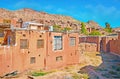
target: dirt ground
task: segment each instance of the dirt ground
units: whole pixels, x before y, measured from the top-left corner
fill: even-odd
[[[34,79],[120,79],[120,57],[110,53],[106,53],[92,52],[84,52],[84,53],[80,55],[80,63],[76,65],[69,66],[61,69],[56,69],[50,72],[50,73],[43,76],[30,76],[32,75],[28,72],[27,72],[20,74],[17,76],[13,78],[8,78],[11,79],[32,79],[32,78]],[[29,77],[27,76],[33,77],[31,78],[27,78]],[[36,71],[34,72],[38,72],[40,71]]]
[[[115,55],[111,53],[99,53],[101,54],[97,54],[95,55],[101,57],[102,61],[101,59],[102,63],[98,66],[94,66],[94,64],[86,66],[81,69],[82,70],[89,74],[90,78],[91,79],[120,79],[120,56]],[[96,63],[98,60],[100,59],[96,60]]]

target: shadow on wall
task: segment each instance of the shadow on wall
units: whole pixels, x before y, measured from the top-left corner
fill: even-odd
[[[89,65],[84,67],[80,69],[81,70],[77,72],[80,73],[85,73],[89,74],[90,78],[91,79],[120,79],[120,56],[115,55],[111,53],[99,53],[101,54],[96,54],[96,56],[101,56],[102,58],[102,63],[98,66],[97,67],[92,65]]]

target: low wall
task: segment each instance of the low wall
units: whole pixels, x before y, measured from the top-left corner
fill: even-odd
[[[100,51],[100,45],[101,37],[97,36],[82,36],[84,37],[79,37],[79,44],[82,43],[95,43],[97,46],[97,51]]]
[[[111,40],[110,43],[110,52],[112,53],[116,53],[114,54],[120,55],[120,40]]]
[[[79,45],[79,49],[81,53],[86,52],[97,52],[97,44],[95,43],[80,43]]]

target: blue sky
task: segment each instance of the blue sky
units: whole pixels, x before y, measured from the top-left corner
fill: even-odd
[[[58,14],[71,16],[76,19],[81,21],[86,22],[89,20],[93,20],[100,24],[100,25],[104,27],[105,26],[105,22],[111,23],[109,24],[113,27],[117,27],[120,26],[120,0],[0,0],[0,8],[5,8],[11,10],[15,10],[23,8],[31,8],[35,10],[42,11],[46,11],[47,13]]]

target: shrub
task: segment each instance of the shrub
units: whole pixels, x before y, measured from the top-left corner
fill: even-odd
[[[106,25],[105,30],[106,32],[111,33],[112,33],[112,29],[109,23],[107,22],[104,24]]]
[[[67,31],[73,30],[69,27],[66,27],[62,30],[66,32]]]
[[[75,73],[74,72],[72,76],[73,78],[74,79],[80,79],[81,77],[79,74]]]
[[[81,33],[87,35],[88,34],[84,23],[82,21],[81,26]]]
[[[37,72],[33,72],[32,75],[33,76],[42,76],[46,75],[50,73],[53,73],[51,72],[46,72],[41,71]]]
[[[85,73],[81,74],[76,73],[72,73],[72,75],[73,79],[89,79],[89,75]]]
[[[61,31],[61,27],[58,25],[53,25],[53,30],[56,31]]]
[[[98,31],[95,30],[93,31],[88,35],[96,36],[100,36],[102,34]]]
[[[82,78],[85,79],[89,79],[89,75],[85,73],[83,75],[82,73]]]

